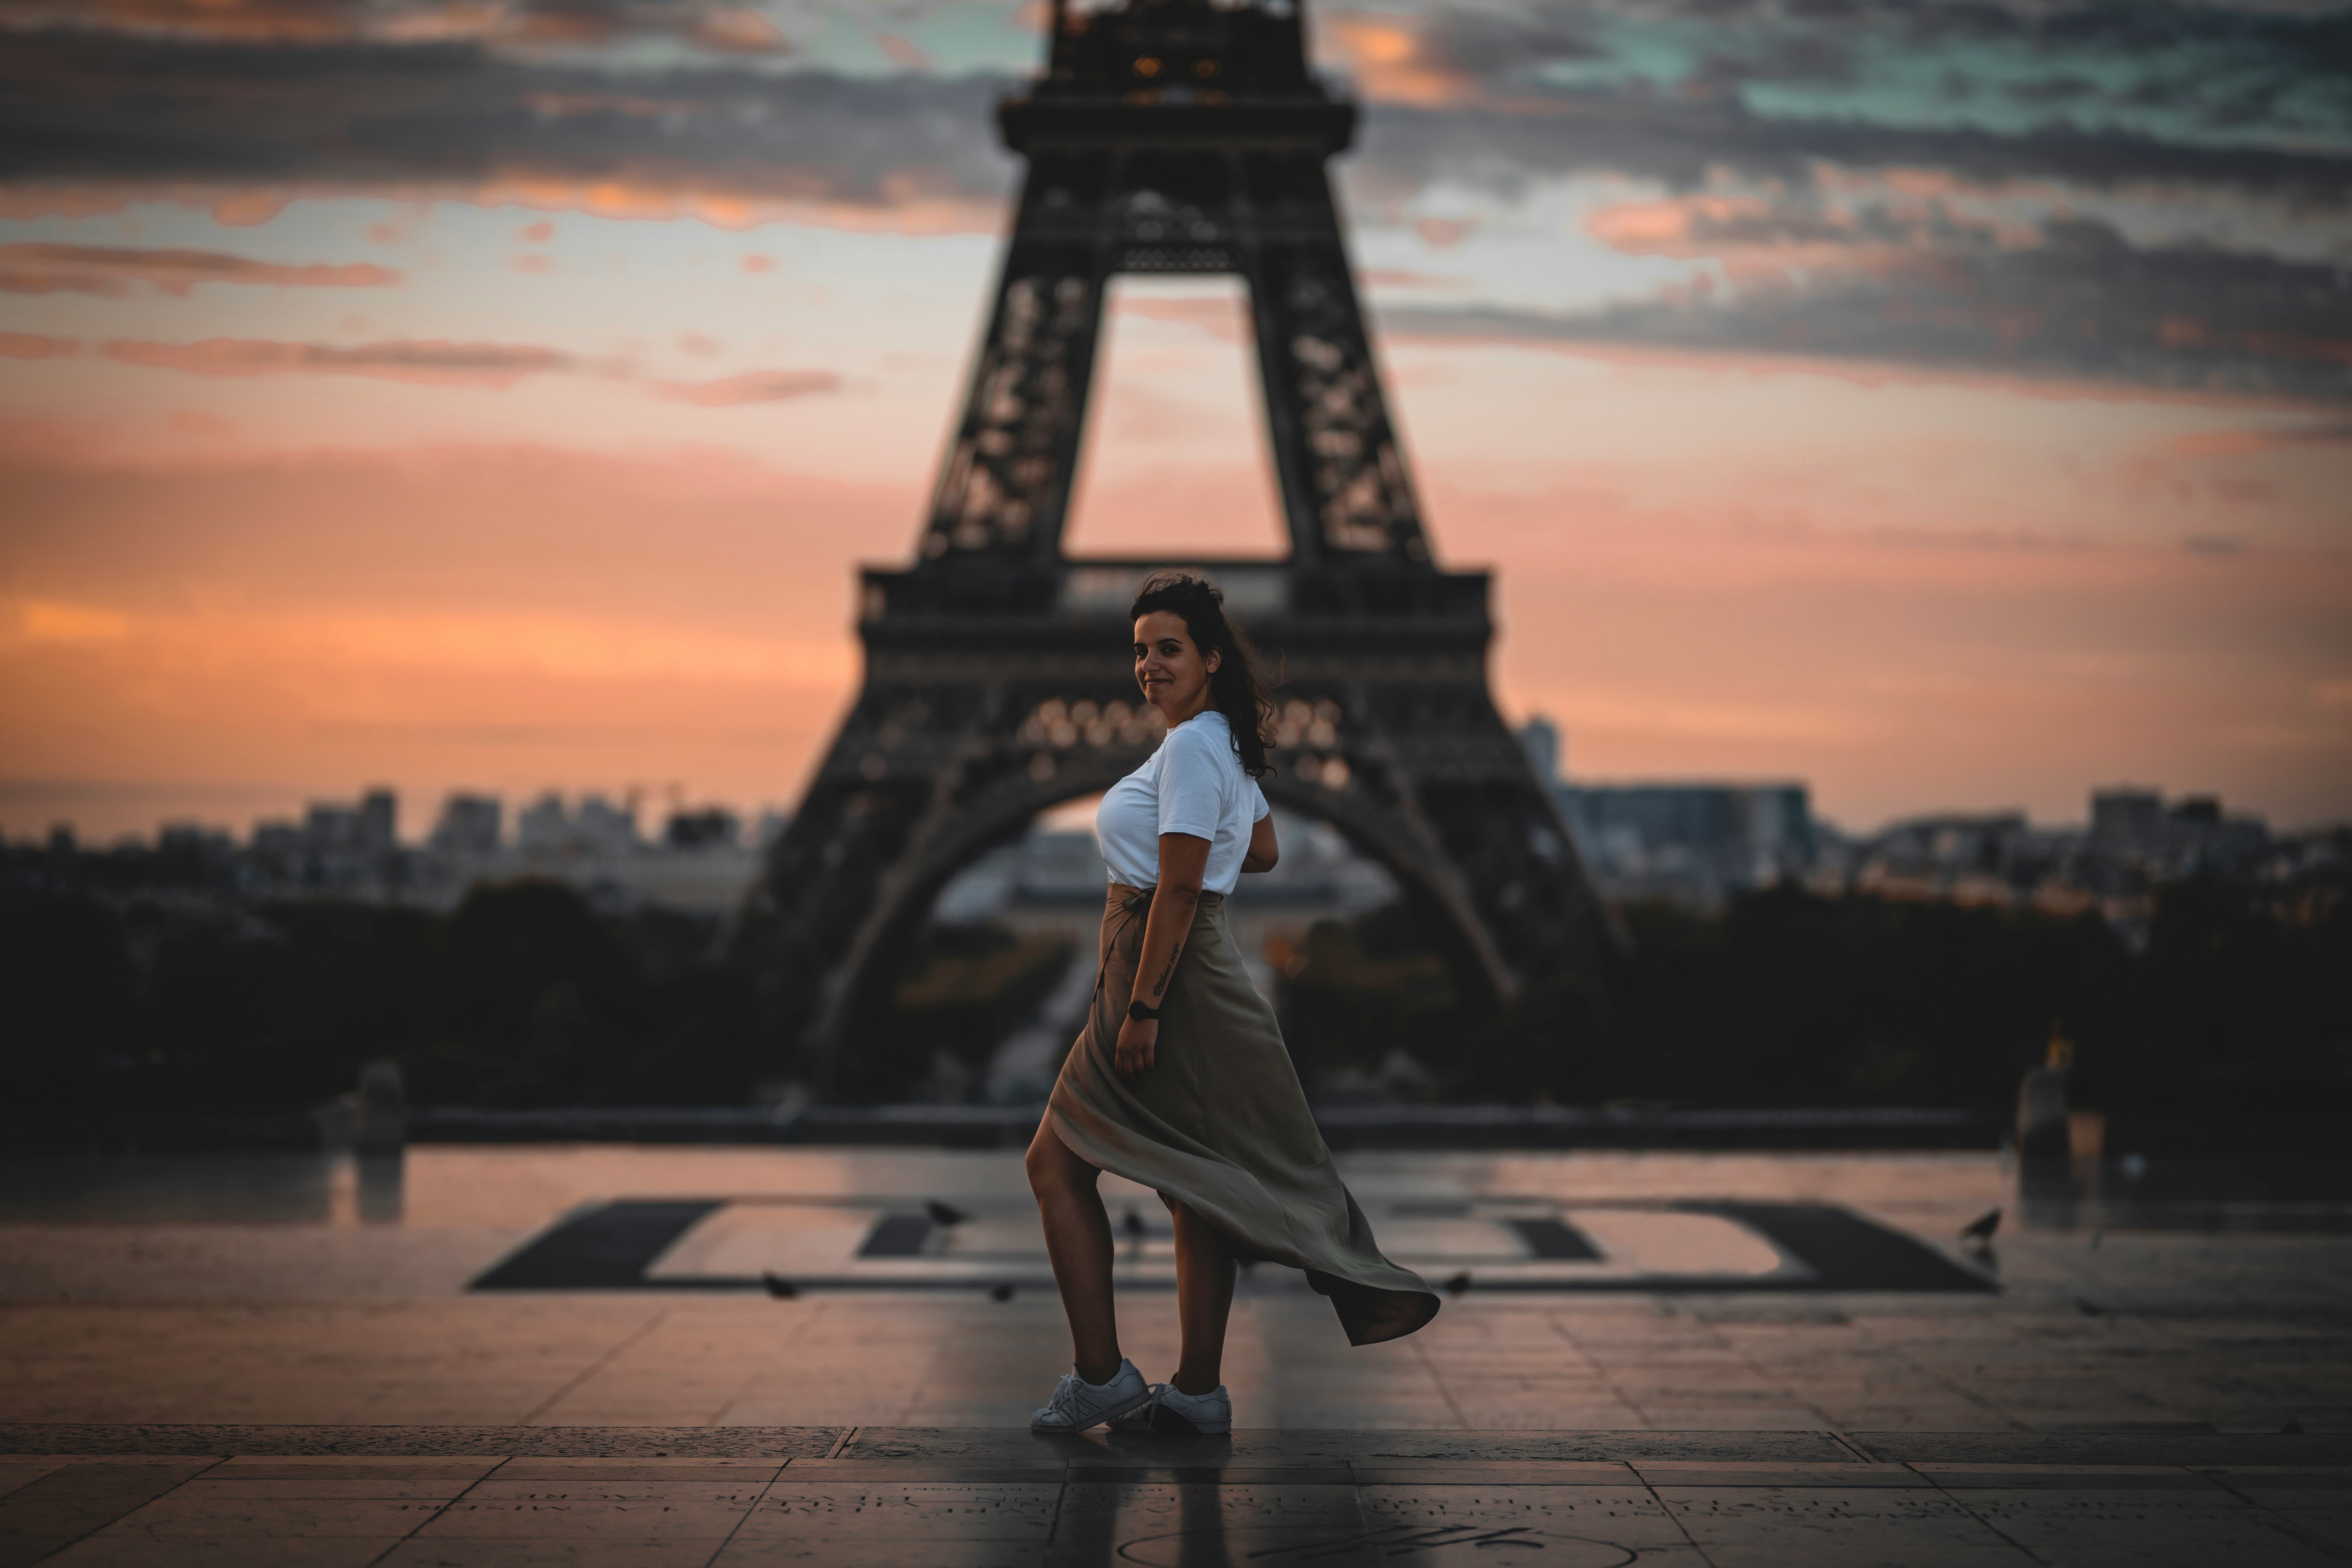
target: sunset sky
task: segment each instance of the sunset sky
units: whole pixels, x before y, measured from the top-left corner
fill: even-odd
[[[907,557],[981,323],[1017,165],[994,144],[988,111],[1038,57],[1037,8],[988,1],[0,0],[0,832],[19,839],[64,820],[101,839],[180,816],[236,827],[380,781],[400,788],[412,837],[449,789],[639,793],[649,827],[669,801],[789,807],[856,681],[853,568]],[[1444,561],[1497,573],[1496,689],[1508,716],[1553,715],[1576,778],[1798,778],[1850,830],[1929,810],[2015,808],[2077,820],[2095,784],[2213,793],[2287,826],[2352,816],[2352,5],[1891,0],[1643,0],[1568,5],[1411,2],[1312,11],[1318,60],[1368,110],[1339,180],[1394,400]],[[1076,552],[1274,553],[1278,531],[1234,285],[1129,279],[1117,290],[1071,542]]]

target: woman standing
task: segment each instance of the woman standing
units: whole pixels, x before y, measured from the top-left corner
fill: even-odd
[[[1078,1432],[1096,1425],[1229,1433],[1233,1413],[1219,1371],[1238,1259],[1266,1259],[1306,1270],[1312,1288],[1330,1298],[1352,1344],[1374,1343],[1415,1331],[1436,1314],[1439,1300],[1418,1276],[1386,1260],[1321,1140],[1270,1008],[1249,980],[1222,908],[1242,872],[1271,869],[1278,853],[1269,809],[1260,790],[1272,711],[1254,654],[1213,584],[1187,574],[1161,573],[1146,582],[1133,605],[1135,674],[1146,700],[1166,718],[1168,735],[1150,759],[1105,794],[1096,830],[1111,878],[1100,940],[1100,970],[1088,1022],[1066,1059],[1026,1162],[1074,1343],[1075,1366],[1031,1423],[1036,1432]],[[1171,1381],[1150,1385],[1119,1349],[1112,1292],[1113,1235],[1096,1184],[1103,1169],[1155,1188],[1173,1214],[1181,1350]]]

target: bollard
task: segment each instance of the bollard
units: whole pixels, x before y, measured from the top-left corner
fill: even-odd
[[[354,1132],[354,1145],[361,1152],[396,1152],[405,1145],[405,1107],[404,1080],[398,1066],[388,1059],[369,1063],[361,1073]]]
[[[2017,1146],[2020,1158],[2029,1162],[2066,1161],[2071,1152],[2069,1112],[2066,1099],[2066,1074],[2062,1070],[2042,1066],[2027,1071],[2021,1085],[2017,1119]]]
[[[2046,1050],[2045,1064],[2026,1072],[2020,1087],[2016,1134],[2019,1157],[2027,1162],[2066,1161],[2072,1153],[2072,1135],[2066,1089],[2074,1054],[2073,1044],[2053,1026]]]

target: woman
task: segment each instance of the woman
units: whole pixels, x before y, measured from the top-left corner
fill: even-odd
[[[1238,1258],[1265,1259],[1305,1269],[1311,1286],[1329,1297],[1352,1343],[1372,1343],[1415,1331],[1435,1315],[1439,1300],[1418,1276],[1386,1260],[1339,1174],[1313,1121],[1271,1010],[1246,975],[1222,907],[1242,872],[1271,869],[1278,853],[1268,806],[1259,788],[1273,712],[1253,651],[1208,581],[1171,572],[1149,579],[1133,605],[1135,674],[1146,700],[1166,718],[1169,733],[1151,759],[1105,794],[1096,828],[1110,878],[1089,1022],[1066,1059],[1026,1162],[1074,1342],[1075,1365],[1031,1424],[1039,1432],[1078,1432],[1094,1426],[1229,1433],[1233,1412],[1219,1370]],[[1156,1188],[1174,1216],[1181,1352],[1171,1382],[1149,1385],[1119,1349],[1113,1302],[1111,1229],[1096,1184],[1103,1169]]]

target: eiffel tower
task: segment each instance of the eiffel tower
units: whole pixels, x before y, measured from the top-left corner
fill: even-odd
[[[864,1023],[885,1004],[905,946],[950,877],[1057,803],[1102,790],[1144,761],[1161,732],[1133,686],[1125,612],[1138,582],[1160,565],[1204,570],[1282,670],[1281,731],[1265,791],[1274,805],[1329,821],[1433,914],[1472,994],[1505,1003],[1541,978],[1591,973],[1605,922],[1552,798],[1499,716],[1487,689],[1489,577],[1436,564],[1386,405],[1324,165],[1350,143],[1357,112],[1309,73],[1297,1],[1129,0],[1091,10],[1054,0],[1048,70],[998,110],[1003,140],[1029,163],[984,342],[911,567],[863,571],[864,687],[746,908],[738,951],[758,965],[763,1019],[792,1070],[840,1098],[893,1097],[857,1050]],[[1108,282],[1118,273],[1238,275],[1245,281],[1290,555],[1286,561],[1067,559],[1061,548]]]

